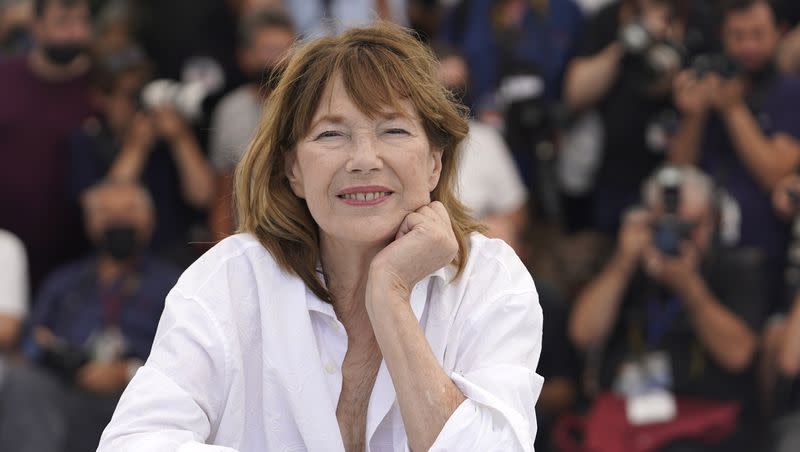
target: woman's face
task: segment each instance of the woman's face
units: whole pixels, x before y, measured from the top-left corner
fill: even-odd
[[[441,169],[441,152],[431,148],[420,119],[410,101],[402,100],[403,111],[394,111],[388,107],[381,115],[370,118],[358,109],[348,96],[338,76],[327,87],[307,133],[287,156],[287,174],[294,193],[305,200],[314,219],[320,228],[321,235],[339,240],[370,243],[387,242],[393,240],[400,224],[406,215],[431,202],[430,193],[437,185]]]

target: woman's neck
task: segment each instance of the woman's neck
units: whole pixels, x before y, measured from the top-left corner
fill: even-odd
[[[375,255],[383,249],[386,244],[369,244],[343,241],[322,235],[321,241],[321,261],[326,280],[327,287],[334,300],[334,308],[338,317],[348,331],[361,331],[358,325],[369,321],[366,310],[365,301],[366,287],[370,265]]]

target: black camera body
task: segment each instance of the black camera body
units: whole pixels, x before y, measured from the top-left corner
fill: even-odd
[[[669,74],[677,73],[684,65],[686,51],[680,43],[671,40],[655,37],[639,20],[626,25],[619,30],[618,39],[625,49],[627,57],[641,80],[640,85],[647,86],[662,80]]]
[[[681,202],[680,192],[682,181],[682,174],[678,168],[667,167],[661,170],[657,176],[657,181],[661,189],[664,208],[664,213],[657,221],[652,224],[653,240],[654,245],[661,253],[671,256],[679,256],[681,252],[681,244],[690,238],[694,225],[680,218],[679,213]]]
[[[728,56],[722,53],[711,53],[709,54],[701,54],[694,58],[691,63],[690,68],[694,73],[695,77],[699,79],[710,73],[715,73],[726,79],[732,79],[742,74],[741,66]]]

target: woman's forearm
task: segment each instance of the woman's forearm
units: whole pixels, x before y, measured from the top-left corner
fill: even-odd
[[[465,397],[441,366],[434,355],[414,313],[411,308],[408,296],[376,284],[367,290],[367,306],[374,333],[392,379],[411,450],[416,451],[427,451],[433,444],[449,418],[463,401]]]

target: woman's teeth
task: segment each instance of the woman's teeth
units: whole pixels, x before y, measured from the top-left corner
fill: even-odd
[[[340,195],[341,198],[350,200],[365,201],[369,201],[386,196],[390,194],[389,192],[372,192],[368,193],[352,193]]]

